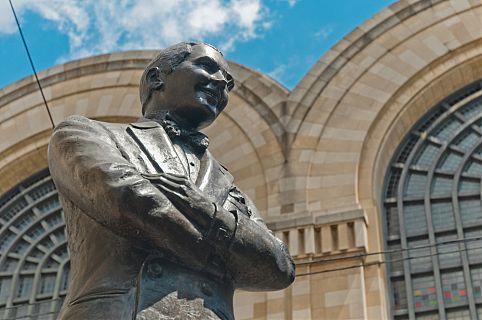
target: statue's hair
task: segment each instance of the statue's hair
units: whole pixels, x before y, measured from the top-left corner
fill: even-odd
[[[182,42],[161,50],[157,56],[152,60],[149,63],[145,69],[141,77],[139,89],[143,115],[145,111],[145,107],[150,99],[151,95],[151,90],[147,80],[147,74],[150,69],[158,67],[161,73],[161,79],[164,80],[165,76],[172,72],[173,70],[189,56],[192,51],[192,47],[196,45],[206,45],[211,47],[217,51],[222,55],[221,51],[215,47],[209,44],[201,42]]]

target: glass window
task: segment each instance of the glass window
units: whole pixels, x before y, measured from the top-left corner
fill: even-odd
[[[439,128],[435,131],[434,136],[442,140],[448,140],[461,125],[461,123],[458,119],[454,118],[449,118],[439,126]]]
[[[49,293],[53,292],[55,286],[56,276],[57,275],[48,274],[50,275],[44,275],[41,279],[38,288],[38,293],[40,294]]]
[[[389,183],[388,181],[387,188],[387,196],[388,198],[395,197],[397,193],[398,184],[400,179],[401,171],[402,170],[398,168],[394,168],[390,176]]]
[[[412,273],[428,271],[432,270],[432,260],[429,243],[429,239],[425,239],[421,240],[410,241],[408,244],[409,250],[409,257],[411,258],[410,263],[410,269]]]
[[[461,199],[459,202],[460,208],[460,212],[462,223],[464,227],[469,226],[482,224],[482,209],[481,202],[480,198],[476,199]]]
[[[471,273],[472,285],[474,293],[474,296],[477,301],[482,301],[482,266],[478,266],[480,267],[472,267],[471,269]]]
[[[404,217],[406,228],[406,232],[408,236],[411,236],[427,232],[427,226],[424,207],[422,204],[406,204],[403,209]]]
[[[452,187],[453,181],[451,178],[441,177],[437,177],[433,180],[432,191],[432,195],[435,196],[451,196],[452,192]]]
[[[396,280],[392,282],[392,289],[394,293],[394,302],[395,310],[407,309],[406,289],[404,280]]]
[[[476,193],[476,194],[480,193],[480,180],[466,179],[462,178],[459,185],[459,193],[464,194],[472,194]]]
[[[481,164],[478,162],[474,161],[470,161],[466,168],[464,172],[476,176],[482,176],[482,164]]]
[[[11,286],[12,280],[9,278],[5,278],[7,279],[3,279],[0,283],[0,304],[5,304],[7,300],[11,295],[12,294],[11,290]]]
[[[457,235],[449,235],[441,236],[437,237],[437,242],[440,245],[437,245],[437,249],[439,260],[440,268],[449,268],[461,265],[461,261],[459,243],[457,242],[451,242],[452,240],[456,240],[458,239]]]
[[[425,143],[420,154],[419,154],[418,158],[415,163],[420,166],[429,168],[432,165],[439,150],[439,148],[438,147],[434,145],[429,143]]]
[[[481,137],[472,132],[466,132],[456,143],[457,146],[467,151],[469,150],[473,147],[479,142],[480,138]]]
[[[436,295],[436,291],[435,284],[433,276],[425,276],[423,277],[413,277],[412,281],[414,304],[415,310],[421,310],[429,308],[436,308],[438,304]]]
[[[451,230],[455,229],[455,223],[452,204],[451,202],[433,202],[431,205],[431,210],[433,226],[436,232],[447,230]]]
[[[34,214],[30,211],[28,211],[16,220],[13,224],[14,227],[20,230],[23,230],[30,226],[32,223],[36,218]]]
[[[405,196],[410,197],[423,198],[425,193],[426,180],[426,176],[422,174],[416,173],[411,173],[408,178],[408,182],[405,191]]]
[[[470,314],[469,310],[448,310],[446,314],[448,320],[473,320],[470,318]]]
[[[24,208],[27,207],[28,204],[25,199],[21,198],[20,198],[16,200],[6,208],[1,210],[0,213],[0,217],[4,219],[5,221],[9,221],[19,212]]]
[[[399,225],[398,209],[397,208],[395,204],[393,205],[388,205],[386,206],[387,226],[388,235],[391,236],[398,236],[400,232]]]
[[[440,319],[437,312],[432,312],[430,313],[417,314],[416,317],[417,320],[438,320]]]
[[[19,298],[26,298],[30,297],[33,281],[33,276],[20,276],[17,286],[17,293],[16,297]]]
[[[32,296],[32,291],[35,285],[38,291],[34,293],[31,303],[37,304],[36,293],[45,302],[50,317],[50,310],[54,307],[59,308],[60,304],[52,304],[51,298],[53,294],[57,279],[57,270],[61,262],[69,259],[66,241],[63,228],[64,222],[61,213],[60,204],[53,184],[46,170],[23,182],[0,198],[0,216],[4,222],[3,230],[0,234],[0,248],[2,256],[6,255],[7,259],[0,264],[0,305],[5,304],[8,299],[13,298],[14,307],[18,310],[27,312],[29,307],[25,304]],[[41,261],[45,258],[48,250],[56,246],[55,254],[49,256],[42,268],[51,270],[47,273],[39,270]],[[16,275],[20,260],[24,260],[20,272]],[[18,275],[18,279],[14,288],[12,286],[12,281]],[[34,305],[32,313],[38,312],[38,307]],[[40,272],[40,277],[33,277],[36,272]],[[45,214],[41,217],[37,216],[38,211]],[[19,313],[14,312],[14,316],[18,317]],[[67,280],[58,279],[65,282]]]
[[[442,281],[442,285],[444,301],[446,305],[465,303],[467,300],[467,293],[463,273],[462,271],[458,271],[454,272],[449,272],[441,274]]]
[[[399,147],[387,173],[387,185],[385,196],[385,219],[387,234],[386,249],[400,248],[400,243],[407,243],[407,254],[410,259],[408,263],[391,263],[388,269],[391,273],[390,281],[402,281],[401,277],[410,272],[412,281],[411,299],[414,304],[416,318],[428,319],[438,317],[437,304],[445,308],[448,318],[469,318],[469,305],[468,292],[473,292],[478,307],[482,307],[480,271],[482,267],[482,239],[462,241],[460,231],[464,233],[464,238],[482,237],[482,205],[481,198],[482,156],[482,134],[475,126],[482,126],[482,86],[480,82],[452,95],[436,106],[415,125]],[[407,318],[408,314],[408,310],[398,310],[393,317]],[[403,198],[399,200],[395,184],[403,185]],[[470,289],[466,288],[465,277],[473,277]],[[425,199],[425,188],[430,187],[430,199]],[[417,145],[421,133],[425,133],[427,138]],[[436,286],[440,285],[442,290],[437,297],[435,293]],[[400,175],[401,168],[409,168],[406,175]],[[394,251],[386,258],[393,260],[396,255]],[[437,168],[431,176],[428,170],[433,167]],[[431,218],[432,226],[428,226],[427,215]],[[391,285],[393,294],[401,295]],[[397,208],[396,204],[403,200],[403,206]],[[431,262],[438,260],[438,270],[434,270],[437,266]],[[466,105],[453,105],[464,100]],[[479,95],[470,101],[476,91]],[[429,200],[430,212],[426,211]],[[402,220],[395,219],[399,214]],[[454,181],[458,181],[458,185],[454,185]],[[463,274],[469,270],[470,274]]]
[[[441,170],[448,172],[455,172],[458,168],[461,163],[462,157],[459,155],[452,152],[447,153],[442,161],[442,165],[440,167]]]
[[[52,181],[50,180],[36,188],[30,192],[29,191],[29,195],[34,201],[39,199],[43,197],[56,189]]]
[[[482,111],[482,99],[477,99],[472,102],[468,104],[460,109],[460,113],[464,115],[464,117],[468,118],[469,119],[475,116],[480,114]]]
[[[0,236],[0,250],[2,251],[11,244],[14,239],[16,238],[16,234],[9,230],[7,230],[2,234]]]
[[[470,265],[471,264],[473,264],[482,263],[482,229],[477,229],[479,230],[466,231],[465,234],[465,238],[468,240],[464,243],[466,243],[467,253]]]
[[[403,252],[401,249],[401,245],[398,243],[390,245],[389,250],[394,251],[388,254],[388,258],[390,262],[390,266],[392,273],[402,273],[403,271]]]

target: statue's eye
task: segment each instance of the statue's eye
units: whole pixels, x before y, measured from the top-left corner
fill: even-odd
[[[227,87],[228,91],[230,91],[234,88],[235,84],[234,80],[231,75],[227,74],[226,77],[227,83]]]
[[[202,60],[197,62],[196,61],[196,65],[200,67],[210,73],[215,73],[219,69],[218,66],[209,60]]]

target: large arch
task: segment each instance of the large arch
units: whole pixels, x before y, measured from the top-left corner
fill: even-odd
[[[237,85],[228,107],[217,123],[206,130],[211,139],[211,149],[217,158],[230,169],[240,187],[256,201],[269,225],[289,246],[298,263],[298,278],[292,287],[282,292],[238,294],[237,317],[243,319],[269,316],[308,318],[388,318],[390,308],[387,277],[382,255],[374,254],[384,249],[381,203],[386,170],[397,148],[416,122],[448,95],[482,78],[482,2],[478,0],[403,0],[392,5],[361,25],[343,39],[318,61],[291,93],[270,78],[239,64],[230,63]],[[74,113],[101,120],[129,122],[139,117],[137,83],[143,68],[154,55],[154,51],[134,51],[93,57],[64,64],[42,72],[40,76],[55,123]],[[47,166],[46,150],[52,127],[32,76],[0,90],[0,135],[10,137],[0,141],[0,193]]]
[[[253,199],[265,217],[279,214],[279,176],[286,158],[282,140],[284,128],[281,122],[282,106],[288,93],[286,89],[273,80],[244,66],[229,62],[236,81],[236,87],[231,95],[230,103],[218,120],[205,131],[211,139],[210,150],[231,172],[235,177],[237,185]],[[134,122],[140,115],[140,105],[138,97],[138,82],[145,67],[156,51],[132,51],[98,56],[71,62],[44,71],[38,74],[47,99],[49,109],[55,126],[69,115],[78,114],[102,121],[117,122]],[[0,90],[0,135],[9,138],[0,140],[0,172],[2,176],[1,195],[10,190],[16,191],[11,201],[8,194],[4,196],[7,202],[0,206],[1,211],[10,210],[10,202],[29,200],[28,192],[34,187],[29,182],[38,172],[42,172],[42,188],[52,183],[44,169],[47,167],[47,147],[53,128],[33,77],[29,77]],[[26,263],[13,251],[25,244],[34,246],[34,241],[23,234],[32,230],[39,230],[47,225],[50,213],[44,216],[36,211],[37,218],[29,220],[32,208],[28,207],[7,220],[0,220],[1,229],[2,256],[11,260],[0,262],[1,267],[18,266],[11,273],[2,275],[6,280],[1,297],[10,286],[10,292],[25,291],[30,297],[19,296],[0,301],[0,306],[6,302],[4,316],[11,317],[29,315],[45,312],[55,315],[65,292],[68,257],[62,263],[53,282],[40,261],[34,260],[38,264],[37,271],[26,276],[20,269]],[[60,214],[56,192],[49,197],[58,204],[53,214]],[[18,304],[27,303],[32,305],[26,310],[12,308]],[[63,220],[55,221],[57,230],[63,234]],[[10,226],[24,220],[21,230]],[[61,244],[61,252],[67,255],[65,239]],[[38,296],[36,292],[47,284],[48,288]],[[30,294],[25,286],[33,286]],[[47,238],[55,237],[46,233]]]
[[[228,168],[232,167],[233,173],[239,183],[259,205],[263,213],[267,214],[268,202],[270,208],[280,207],[276,203],[277,197],[267,197],[274,190],[278,189],[277,180],[284,158],[281,138],[284,132],[280,119],[281,106],[287,95],[287,90],[273,80],[244,66],[230,62],[236,81],[236,88],[232,94],[231,100],[225,112],[212,127],[207,129],[209,135],[213,136],[212,151]],[[138,97],[138,83],[145,66],[155,54],[155,51],[132,51],[98,56],[71,62],[43,71],[39,75],[55,125],[70,115],[79,114],[98,120],[121,122],[135,121],[140,115],[140,105]],[[0,93],[0,135],[10,137],[0,142],[0,172],[2,176],[1,192],[5,192],[22,180],[47,166],[46,150],[52,127],[33,76],[19,81],[3,89]],[[238,162],[244,158],[249,159],[250,168]],[[253,176],[257,183],[253,186]]]

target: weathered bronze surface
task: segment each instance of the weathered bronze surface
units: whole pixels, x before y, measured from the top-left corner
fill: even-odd
[[[64,208],[71,260],[71,285],[60,315],[61,319],[233,319],[233,294],[235,289],[256,290],[275,290],[287,287],[294,280],[294,264],[284,244],[268,230],[251,200],[233,184],[233,176],[214,159],[207,149],[209,138],[197,131],[212,123],[227,105],[229,92],[234,84],[226,62],[218,50],[207,44],[181,43],[164,50],[148,65],[141,79],[140,94],[144,117],[131,124],[115,124],[96,121],[74,115],[56,127],[49,146],[49,167]]]

